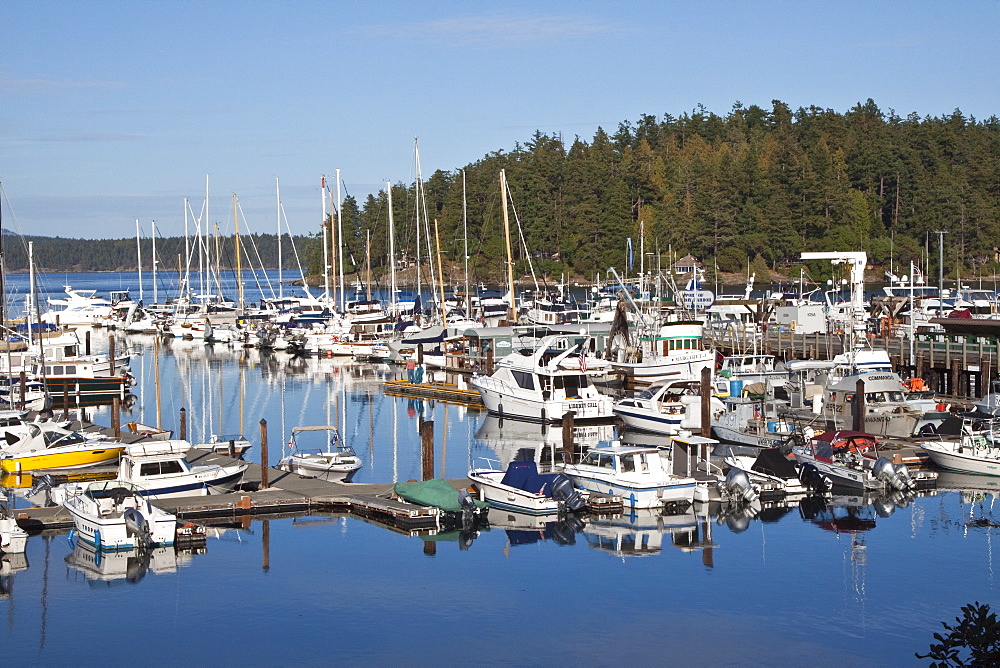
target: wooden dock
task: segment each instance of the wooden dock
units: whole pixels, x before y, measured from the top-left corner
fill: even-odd
[[[929,389],[937,393],[961,399],[979,398],[988,392],[992,381],[1000,379],[1000,341],[994,336],[969,336],[951,333],[917,332],[911,347],[909,339],[899,336],[869,336],[866,340],[872,348],[886,350],[896,370],[902,375],[923,378],[928,384]],[[822,333],[800,334],[770,326],[762,340],[757,343],[757,349],[785,361],[800,359],[830,359],[846,350],[847,336],[841,333],[826,334]],[[706,328],[705,346],[712,345],[725,354],[754,350],[754,341],[751,337],[728,332],[714,335]]]
[[[351,514],[403,532],[434,530],[440,527],[440,513],[438,509],[418,506],[392,498],[392,484],[364,484],[331,482],[302,476],[273,468],[268,469],[269,485],[267,489],[260,489],[262,468],[251,462],[239,490],[228,494],[171,498],[154,501],[155,505],[176,515],[180,521],[287,513],[303,514],[315,511],[331,511]],[[14,511],[19,525],[30,533],[73,528],[72,518],[62,505],[42,508],[18,509]],[[202,449],[192,448],[187,459],[194,464],[233,463],[230,458]],[[466,478],[451,481],[457,489],[472,483]]]
[[[384,382],[385,395],[438,400],[474,408],[480,408],[484,406],[481,395],[475,390],[465,389],[451,383],[437,382],[412,383],[406,380],[388,380]]]

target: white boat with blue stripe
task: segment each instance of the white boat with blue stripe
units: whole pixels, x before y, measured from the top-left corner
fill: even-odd
[[[667,468],[668,460],[666,451],[649,447],[623,446],[616,440],[608,444],[591,449],[578,464],[565,464],[563,470],[578,488],[589,492],[621,496],[627,508],[661,508],[668,505],[677,506],[693,504],[697,482],[694,478],[671,474]]]

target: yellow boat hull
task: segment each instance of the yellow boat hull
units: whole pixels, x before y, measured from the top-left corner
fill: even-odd
[[[104,447],[83,449],[67,452],[51,452],[27,453],[20,455],[15,455],[10,458],[0,459],[0,469],[6,473],[14,473],[55,469],[77,468],[116,461],[122,452],[123,447]]]

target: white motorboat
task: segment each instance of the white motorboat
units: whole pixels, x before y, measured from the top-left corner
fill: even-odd
[[[93,437],[86,437],[77,432],[65,428],[54,422],[32,422],[4,426],[5,438],[4,444],[0,451],[0,469],[8,474],[51,469],[68,469],[108,463],[118,459],[124,446],[120,443]]]
[[[992,476],[1000,476],[1000,445],[991,437],[996,431],[974,430],[967,423],[957,439],[927,441],[918,443],[919,447],[923,449],[937,466],[948,470]]]
[[[80,325],[91,325],[102,326],[111,322],[112,315],[116,309],[126,308],[131,302],[127,291],[121,291],[111,292],[111,301],[96,296],[96,290],[74,289],[70,286],[63,286],[67,297],[61,298],[49,298],[48,302],[51,308],[40,316],[41,322],[49,324],[58,324],[63,326]]]
[[[917,435],[927,425],[937,426],[949,416],[948,412],[934,409],[935,402],[929,401],[931,410],[927,410],[927,400],[912,401],[907,396],[907,390],[897,373],[883,371],[865,371],[843,377],[825,387],[823,414],[835,424],[850,424],[853,420],[859,381],[863,383],[864,401],[863,430],[874,435],[907,438]]]
[[[177,520],[176,516],[152,505],[134,484],[120,480],[103,480],[89,483],[86,487],[79,488],[65,499],[64,505],[72,516],[75,527],[75,534],[79,539],[103,550],[141,549],[174,544]]]
[[[571,480],[563,474],[539,474],[535,461],[514,461],[504,470],[494,466],[496,460],[484,459],[485,467],[470,469],[468,476],[479,492],[479,499],[488,503],[492,506],[530,514],[549,514],[583,509],[586,499],[574,488]]]
[[[543,338],[537,348],[514,352],[497,361],[492,375],[475,374],[469,382],[480,394],[487,409],[494,415],[547,422],[560,422],[565,414],[572,411],[576,420],[610,419],[614,417],[611,397],[600,394],[592,381],[592,375],[603,375],[605,363],[598,360],[594,364],[588,356],[593,339],[588,336],[549,335]],[[574,337],[583,341],[573,341]]]
[[[563,472],[570,477],[578,488],[589,492],[617,495],[621,496],[625,506],[631,508],[656,508],[668,505],[681,505],[694,503],[696,480],[690,477],[673,475],[663,466],[666,460],[658,449],[622,446],[616,440],[607,445],[591,449],[578,464],[564,464]]]
[[[0,552],[7,554],[17,554],[25,552],[28,535],[26,531],[18,525],[11,511],[9,506],[5,500],[0,500]]]
[[[621,418],[627,427],[666,435],[677,434],[683,430],[694,431],[701,429],[702,398],[699,394],[699,385],[691,383],[675,383],[657,382],[632,397],[620,400],[614,403],[613,410],[616,415]],[[721,415],[725,409],[721,401],[713,396],[709,398],[710,411],[713,416]]]
[[[909,490],[915,488],[915,482],[908,468],[903,464],[895,464],[888,458],[878,454],[876,438],[872,435],[851,430],[830,430],[814,436],[807,441],[791,448],[800,468],[800,479],[810,487],[825,486],[827,481],[832,485],[860,489],[886,489]]]
[[[277,468],[306,477],[317,477],[333,481],[349,481],[353,474],[363,466],[362,462],[352,447],[342,441],[336,427],[328,425],[293,427],[288,445],[292,453],[282,458],[277,464]],[[314,433],[325,432],[329,434],[325,451],[317,447],[304,447],[300,441],[302,433]]]
[[[786,402],[775,400],[762,400],[733,396],[721,400],[725,410],[720,414],[713,414],[712,429],[715,436],[721,441],[760,448],[780,447],[789,441],[794,427],[788,420],[779,416],[779,405],[784,406]]]
[[[136,443],[125,447],[119,466],[118,480],[134,483],[142,495],[152,495],[159,498],[221,494],[232,491],[242,478],[250,463],[241,461],[228,465],[211,464],[193,465],[185,458],[192,445],[186,440],[167,440]]]

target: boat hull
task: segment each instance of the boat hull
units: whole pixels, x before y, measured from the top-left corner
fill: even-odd
[[[500,416],[542,422],[561,422],[565,413],[573,411],[575,420],[609,420],[614,418],[612,398],[603,396],[589,399],[579,399],[538,401],[521,398],[510,394],[503,393],[483,382],[479,377],[471,379],[470,384],[479,391],[485,406],[490,413]]]
[[[479,498],[493,507],[511,510],[521,513],[534,515],[555,514],[560,511],[560,505],[558,501],[550,497],[525,491],[500,483],[506,472],[487,469],[474,469],[469,472],[469,477],[479,490]]]
[[[634,508],[658,508],[671,504],[693,504],[695,495],[696,481],[691,478],[679,478],[674,482],[653,486],[632,485],[622,480],[614,480],[601,475],[578,470],[573,470],[568,465],[564,471],[578,488],[586,492],[621,496],[625,507]]]
[[[948,470],[992,476],[1000,476],[1000,450],[991,448],[995,454],[991,457],[976,456],[967,452],[958,452],[956,447],[952,444],[926,443],[920,446],[928,455],[937,466]],[[969,447],[962,450],[969,450]]]
[[[99,549],[108,550],[134,549],[139,546],[136,537],[130,532],[123,518],[100,518],[84,511],[68,502],[65,506],[73,518],[76,537],[80,540]],[[176,531],[176,519],[174,515],[164,513],[146,518],[149,523],[153,544],[167,546],[174,544]]]
[[[52,469],[65,469],[80,468],[114,461],[118,459],[122,451],[122,447],[103,447],[63,452],[56,452],[34,451],[40,454],[26,453],[19,455],[14,455],[9,458],[0,459],[0,469],[6,473],[16,473]]]

